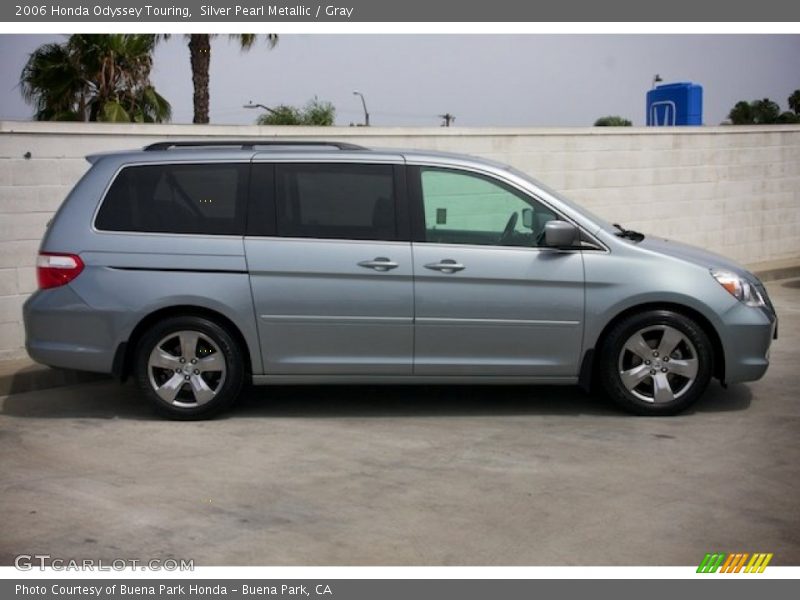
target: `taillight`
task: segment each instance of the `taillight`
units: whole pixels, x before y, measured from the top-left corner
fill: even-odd
[[[37,259],[37,276],[39,289],[45,289],[57,287],[67,284],[76,278],[82,271],[85,265],[77,255],[69,254],[40,253]]]

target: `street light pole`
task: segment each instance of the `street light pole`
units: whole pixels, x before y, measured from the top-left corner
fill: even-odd
[[[656,85],[656,83],[659,83],[663,81],[663,80],[659,74],[655,74],[652,81],[652,85],[651,89],[655,89]]]
[[[365,126],[368,127],[370,126],[370,122],[369,115],[366,104],[364,96],[361,92],[357,91],[353,91],[353,95],[359,96],[361,100],[364,112],[365,118]]]
[[[253,103],[251,99],[249,104],[243,105],[243,108],[248,109],[262,108],[272,114],[277,114],[277,111],[265,105],[258,103]]]

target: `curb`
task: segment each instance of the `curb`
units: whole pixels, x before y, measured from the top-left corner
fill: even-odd
[[[763,282],[767,282],[784,279],[800,277],[800,265],[786,265],[788,266],[783,266],[754,271],[754,274]]]
[[[23,359],[12,361],[3,361],[0,365],[0,396],[17,394],[102,380],[111,380],[110,375],[95,373],[53,368],[35,363],[28,359]]]
[[[96,381],[112,379],[110,375],[53,368],[48,367],[32,362],[29,358],[10,361],[0,361],[0,396],[24,393]],[[794,261],[776,261],[771,263],[762,263],[758,265],[751,265],[753,273],[763,281],[767,282],[795,277],[800,277],[800,262]]]

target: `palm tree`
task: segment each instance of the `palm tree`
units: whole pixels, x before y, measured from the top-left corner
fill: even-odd
[[[35,119],[40,120],[65,120],[131,122],[162,122],[170,119],[171,108],[168,102],[156,92],[149,79],[152,63],[152,55],[156,37],[152,35],[133,35],[129,34],[93,35],[76,34],[69,37],[65,43],[44,45],[32,53],[21,74],[20,83],[24,99],[35,106]]]
[[[41,46],[31,54],[20,76],[21,90],[24,100],[35,107],[34,119],[42,121],[51,120],[84,120],[85,108],[85,84],[78,58],[68,43],[64,44],[51,43]]]
[[[211,40],[212,34],[188,34],[193,86],[194,90],[193,98],[194,110],[193,123],[209,123],[209,69],[211,54]],[[257,34],[231,34],[230,38],[238,40],[242,51],[249,50],[257,40]],[[278,34],[267,34],[267,42],[270,49],[278,43]]]
[[[772,124],[776,123],[780,114],[780,108],[778,104],[768,98],[762,98],[764,99],[754,101],[751,103],[754,113],[754,122],[757,124]]]

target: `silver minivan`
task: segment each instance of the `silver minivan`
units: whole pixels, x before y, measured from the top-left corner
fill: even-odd
[[[777,317],[761,281],[740,266],[713,253],[609,224],[514,168],[475,158],[426,151],[376,150],[344,143],[273,140],[157,142],[141,150],[88,156],[92,166],[62,204],[43,238],[37,264],[39,288],[24,305],[27,350],[33,359],[50,366],[134,376],[158,412],[175,419],[203,419],[232,405],[244,384],[381,383],[578,384],[598,388],[627,411],[645,415],[675,415],[701,396],[712,376],[725,383],[756,380],[766,373],[771,341],[777,334]]]

